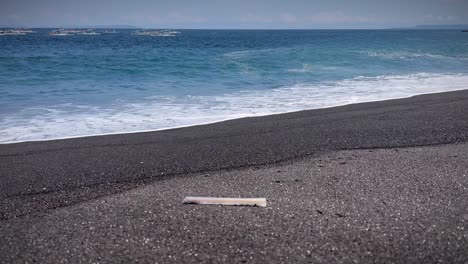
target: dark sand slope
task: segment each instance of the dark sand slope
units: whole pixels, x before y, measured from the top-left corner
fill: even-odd
[[[115,262],[137,259],[150,260],[177,258],[186,261],[209,260],[240,260],[263,262],[351,260],[386,261],[436,261],[461,262],[468,261],[468,189],[468,163],[468,94],[467,90],[409,98],[230,121],[209,125],[155,132],[4,145],[0,145],[0,255],[2,260],[49,260],[79,258],[87,262],[101,258]],[[181,199],[188,195],[266,196],[272,202],[268,208],[250,208],[180,205]],[[405,148],[429,145],[434,147]]]
[[[81,263],[138,262],[180,263],[184,262],[275,263],[321,262],[328,263],[347,262],[396,263],[466,263],[468,258],[468,143],[428,147],[341,151],[323,155],[319,158],[305,158],[294,162],[235,170],[196,174],[186,177],[174,177],[124,192],[38,214],[1,221],[0,232],[2,238],[0,252],[5,263],[32,261],[56,263],[61,262]],[[238,196],[268,197],[269,203],[267,208],[180,205],[181,199],[187,195]]]

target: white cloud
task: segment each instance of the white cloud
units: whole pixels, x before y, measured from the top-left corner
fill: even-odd
[[[330,11],[328,12],[322,12],[318,13],[305,17],[300,17],[294,14],[290,13],[282,13],[277,16],[273,17],[260,16],[255,14],[249,13],[244,16],[240,17],[239,21],[246,24],[276,24],[278,23],[283,24],[287,24],[291,27],[301,27],[314,26],[310,24],[329,25],[352,23],[357,24],[369,23],[373,23],[377,21],[376,16],[354,16],[348,15],[341,11]]]
[[[348,15],[341,11],[328,11],[326,12],[321,12],[310,16],[305,19],[309,22],[324,24],[328,24],[349,23],[372,23],[377,21],[376,17],[374,16],[356,16]]]
[[[273,20],[269,18],[262,16],[257,15],[250,13],[248,13],[240,18],[240,22],[245,23],[257,23],[264,24],[273,22]]]
[[[298,22],[298,18],[294,15],[288,13],[284,13],[280,15],[280,17],[283,22],[290,23],[290,24]]]
[[[166,19],[170,21],[170,22],[179,23],[199,23],[206,22],[206,19],[202,17],[183,14],[179,12],[172,12],[167,15]]]
[[[124,16],[119,19],[119,23],[134,25],[146,26],[159,27],[164,27],[170,25],[174,25],[176,26],[185,24],[188,25],[203,23],[207,21],[207,19],[200,16],[191,15],[187,15],[183,13],[179,12],[169,12],[168,14],[160,15],[161,14],[148,15],[132,14],[128,14]]]
[[[423,16],[422,21],[424,23],[435,23],[448,22],[446,23],[457,21],[459,20],[459,17],[451,15],[443,16],[445,15],[439,15],[427,14]]]

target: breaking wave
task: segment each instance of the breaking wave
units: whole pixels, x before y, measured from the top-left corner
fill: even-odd
[[[105,134],[157,130],[208,123],[225,120],[253,116],[258,116],[302,110],[329,107],[354,103],[407,97],[419,94],[468,89],[468,74],[441,74],[419,73],[406,75],[391,75],[372,77],[359,77],[337,81],[323,82],[312,84],[305,84],[268,90],[249,90],[239,91],[218,96],[159,96],[149,97],[137,103],[118,103],[105,107],[68,104],[57,105],[46,108],[31,107],[14,114],[0,114],[0,142],[4,143],[13,142],[64,138]]]

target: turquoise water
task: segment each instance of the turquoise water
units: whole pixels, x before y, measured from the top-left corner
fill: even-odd
[[[117,34],[105,34],[93,36],[48,36],[49,30],[35,30],[38,32],[22,36],[0,36],[0,142],[50,139],[110,133],[152,130],[206,123],[247,116],[254,116],[339,105],[351,103],[405,97],[417,94],[468,88],[468,34],[459,31],[413,30],[404,31],[340,30],[327,31],[221,30],[183,30],[175,37],[133,36],[130,30],[122,30]]]

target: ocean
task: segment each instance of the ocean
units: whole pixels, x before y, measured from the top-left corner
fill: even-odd
[[[257,116],[371,101],[406,97],[419,94],[468,89],[468,34],[457,30],[182,30],[174,37],[161,37],[132,35],[133,30],[119,30],[118,34],[57,36],[48,35],[51,29],[36,29],[34,33],[21,36],[0,36],[0,143],[64,138],[103,134],[155,130],[201,124],[242,117]]]

